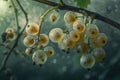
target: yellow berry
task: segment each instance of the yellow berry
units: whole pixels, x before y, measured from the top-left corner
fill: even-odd
[[[72,24],[77,20],[77,14],[75,12],[69,11],[65,13],[64,18],[64,19],[67,23]]]
[[[101,47],[107,44],[108,40],[107,36],[103,33],[99,33],[98,37],[93,39],[90,39],[90,43],[92,47],[96,48],[97,47]]]
[[[50,46],[48,46],[44,48],[44,52],[45,50],[46,52],[47,57],[52,57],[55,53],[54,48]]]
[[[100,33],[97,38],[97,40],[98,46],[102,46],[106,45],[108,41],[108,38],[104,33]]]
[[[74,42],[71,38],[67,38],[63,40],[63,44],[64,43],[66,48],[73,48],[75,45],[75,40]]]
[[[55,13],[51,13],[49,18],[51,22],[55,22],[58,18],[58,16],[57,12],[53,12]]]
[[[99,32],[99,31],[98,27],[94,24],[88,24],[86,32],[86,34],[88,38],[96,38],[98,36]]]
[[[7,32],[7,38],[6,36],[7,40],[11,40],[11,41],[15,40],[16,36],[16,33],[14,32]]]
[[[23,42],[26,47],[32,47],[35,43],[35,41],[33,37],[32,36],[28,36],[24,38]]]
[[[49,33],[49,37],[51,41],[57,43],[62,41],[64,37],[64,34],[62,29],[60,28],[56,28],[52,29]]]
[[[16,36],[16,34],[13,28],[7,28],[5,32],[7,33],[6,39],[8,40],[12,40],[10,41],[15,40]]]
[[[87,54],[89,50],[89,45],[86,43],[84,42],[80,44],[81,48],[80,50],[80,54]]]
[[[45,46],[49,43],[49,39],[47,35],[45,34],[40,34],[39,40],[39,44],[43,46]]]
[[[69,39],[70,37],[73,41],[77,42],[79,40],[80,36],[78,32],[76,31],[71,31],[69,35]]]
[[[84,34],[83,33],[79,33],[79,40],[75,42],[77,43],[80,43],[84,41]]]
[[[31,35],[37,35],[39,32],[39,25],[35,23],[33,23],[29,24],[26,28],[26,32]]]
[[[75,30],[79,32],[80,33],[84,32],[86,28],[85,24],[82,22],[78,20],[74,22],[73,25],[73,30]]]

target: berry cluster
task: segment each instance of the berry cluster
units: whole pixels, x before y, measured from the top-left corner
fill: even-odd
[[[80,14],[70,11],[69,11],[64,14],[64,20],[66,25],[66,29],[64,31],[62,28],[56,27],[51,30],[50,31],[48,35],[43,33],[41,35],[40,30],[41,29],[39,25],[35,23],[28,24],[26,27],[25,32],[21,35],[24,37],[23,42],[23,44],[27,47],[25,51],[25,54],[28,55],[32,55],[32,59],[34,64],[39,65],[43,65],[47,60],[47,58],[54,56],[55,52],[54,48],[53,47],[48,45],[50,41],[54,43],[58,44],[58,48],[64,52],[69,54],[71,49],[75,49],[78,54],[79,52],[81,56],[80,59],[80,63],[83,68],[88,69],[92,68],[94,66],[95,62],[99,62],[103,60],[105,57],[105,52],[103,48],[101,47],[105,46],[108,41],[108,37],[103,33],[100,33],[98,26],[88,21],[87,23],[84,15]],[[16,37],[16,33],[13,28],[7,28],[5,32],[7,34],[6,37],[7,40],[14,40]],[[54,13],[52,13],[49,17],[51,23],[56,22],[58,19],[58,14]]]

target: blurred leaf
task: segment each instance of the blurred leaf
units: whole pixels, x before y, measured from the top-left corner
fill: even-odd
[[[73,1],[77,2],[77,6],[81,7],[82,8],[88,8],[86,7],[90,4],[91,0],[75,0]]]

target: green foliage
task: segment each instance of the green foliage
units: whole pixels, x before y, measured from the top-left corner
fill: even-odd
[[[75,0],[73,1],[77,2],[77,6],[81,7],[82,8],[88,8],[86,7],[90,4],[91,0]]]

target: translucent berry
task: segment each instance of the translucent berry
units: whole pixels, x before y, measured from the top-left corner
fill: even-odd
[[[76,20],[73,24],[73,30],[75,30],[79,32],[80,33],[84,32],[86,28],[85,24],[82,22],[78,20]]]
[[[55,53],[54,48],[52,46],[48,46],[44,48],[44,51],[46,51],[47,57],[52,57]]]
[[[80,63],[82,67],[86,69],[90,69],[94,66],[95,62],[95,60],[94,56],[93,56],[89,54],[84,54],[86,55],[82,55],[80,59]]]
[[[77,43],[80,43],[84,41],[84,34],[83,33],[79,33],[79,40],[75,42]]]
[[[39,31],[39,25],[35,23],[33,23],[29,24],[26,28],[26,32],[31,35],[37,35]]]
[[[58,43],[58,46],[60,50],[65,51],[66,49],[66,47],[64,43],[62,42],[64,41],[62,41]]]
[[[47,35],[45,34],[40,34],[39,40],[39,44],[43,46],[45,46],[49,43],[49,39]]]
[[[52,29],[49,33],[49,37],[51,41],[57,43],[62,41],[64,37],[64,34],[62,29],[60,28],[56,28]]]
[[[102,46],[106,45],[108,41],[108,38],[104,33],[100,33],[96,39],[97,42],[99,47]]]
[[[96,62],[100,62],[100,61],[104,60],[105,56],[105,50],[103,48],[99,47],[100,48],[95,48],[92,53],[95,58]]]
[[[7,32],[7,37],[6,35],[7,40],[13,41],[13,39],[14,41],[16,37],[16,33],[14,32]]]
[[[55,22],[58,18],[58,13],[56,12],[52,12],[54,13],[51,13],[49,18],[51,22]]]
[[[47,60],[47,56],[45,51],[41,50],[38,50],[34,52],[32,58],[33,62],[37,65],[43,65]]]
[[[76,31],[71,31],[69,35],[69,36],[73,41],[77,42],[79,40],[80,36],[78,32]]]
[[[68,39],[64,39],[63,42],[64,43],[66,48],[73,48],[75,45],[75,41],[74,41],[70,38],[66,38]]]
[[[77,14],[75,12],[69,11],[65,13],[64,18],[65,22],[70,23],[68,24],[73,24],[77,19]]]
[[[80,49],[80,54],[87,54],[89,51],[89,45],[86,43],[85,42],[81,43],[78,47],[79,51]]]
[[[10,41],[15,40],[16,36],[16,34],[13,28],[7,28],[6,31],[6,35],[7,33],[6,38],[8,40],[12,40]]]
[[[94,24],[88,24],[86,32],[86,34],[88,38],[96,38],[98,36],[99,32],[99,31],[98,27]]]
[[[32,36],[28,36],[24,38],[23,42],[26,47],[32,47],[35,43],[35,41],[33,37]]]
[[[27,54],[28,56],[33,54],[32,48],[26,48],[25,52],[26,56]]]
[[[14,32],[14,29],[12,28],[7,28],[5,32],[10,33]]]
[[[94,39],[90,39],[90,43],[92,47],[96,48],[97,47],[101,47],[107,44],[108,40],[108,37],[103,33],[99,33],[98,37]]]

